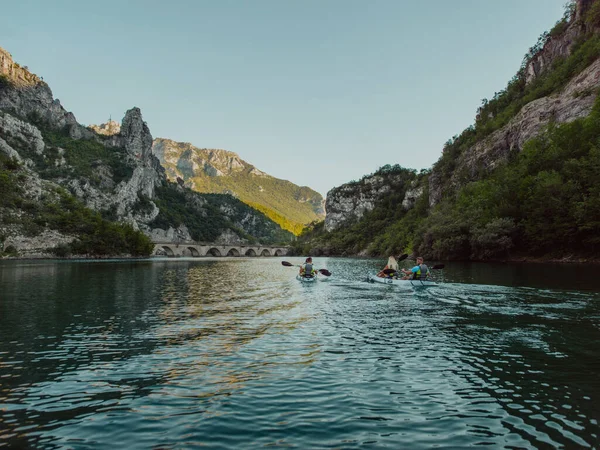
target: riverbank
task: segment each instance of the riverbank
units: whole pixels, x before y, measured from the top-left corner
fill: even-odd
[[[434,260],[437,262],[447,263],[458,262],[487,263],[503,263],[508,264],[512,263],[525,264],[600,264],[600,258],[596,257],[576,255],[556,256],[536,256],[518,255],[504,258],[481,260],[472,259],[470,260]],[[63,260],[67,261],[76,260],[143,260],[159,258],[168,258],[177,259],[181,256],[172,257],[152,255],[142,256],[133,256],[129,254],[113,255],[80,255],[58,256],[48,253],[40,253],[21,256],[7,255],[0,255],[0,261],[24,261]],[[362,259],[365,260],[375,260],[386,259],[388,256],[342,255],[323,255],[313,254],[312,256],[316,258]],[[305,258],[309,255],[285,255],[289,258]],[[414,261],[417,255],[412,255],[407,258],[407,261]],[[207,256],[199,256],[198,259],[207,258]],[[430,261],[427,257],[425,261]]]
[[[153,258],[154,256],[150,255],[146,256],[132,256],[127,254],[125,255],[113,255],[109,256],[103,255],[104,256],[92,255],[72,255],[64,257],[61,257],[53,255],[38,255],[16,256],[0,256],[0,261],[51,261],[62,260],[66,261],[87,260],[121,260],[125,259],[130,260],[144,260]]]
[[[486,260],[476,259],[444,260],[432,259],[425,257],[425,261],[434,261],[443,263],[462,262],[485,263],[531,263],[535,264],[552,263],[579,264],[600,264],[600,257],[576,255],[567,255],[559,256],[553,255],[539,256],[517,255],[504,258],[484,259]],[[352,255],[345,254],[343,255],[329,255],[321,254],[317,251],[310,255],[314,258],[342,258],[363,259],[367,260],[372,259],[386,259],[390,255],[370,256],[362,254]],[[287,255],[291,258],[306,258],[308,255]],[[410,261],[416,260],[417,255],[411,255],[405,260]]]

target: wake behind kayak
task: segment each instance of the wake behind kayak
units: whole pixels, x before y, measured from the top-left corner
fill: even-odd
[[[374,282],[384,284],[390,284],[397,285],[418,287],[423,286],[435,286],[439,284],[430,280],[398,279],[387,277],[379,277],[375,275],[368,275],[368,282]]]

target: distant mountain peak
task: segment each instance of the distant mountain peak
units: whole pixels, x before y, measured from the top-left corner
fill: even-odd
[[[189,143],[184,143],[162,138],[155,138],[153,146],[153,151],[158,158],[168,164],[174,164],[182,171],[181,175],[184,180],[195,176],[199,176],[201,171],[208,176],[229,176],[239,172],[246,171],[252,175],[261,176],[265,176],[266,174],[240,158],[238,154],[234,152],[222,149],[199,148]]]
[[[286,180],[280,180],[264,172],[242,159],[237,153],[221,149],[199,148],[190,143],[178,142],[163,138],[156,138],[153,143],[153,152],[165,169],[168,177],[172,180],[179,178],[189,187],[201,193],[225,193],[233,195],[251,206],[258,208],[286,229],[296,233],[306,224],[324,218],[323,200],[322,196],[310,188],[298,186]]]

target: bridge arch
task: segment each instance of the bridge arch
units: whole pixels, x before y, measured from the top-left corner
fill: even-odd
[[[212,247],[207,252],[206,256],[210,256],[221,257],[222,255],[218,248]]]
[[[163,246],[158,247],[155,253],[159,254],[160,253],[164,252],[165,255],[171,257],[175,256],[175,254],[171,247],[170,247],[166,245],[161,245]]]
[[[231,257],[239,257],[240,255],[240,251],[236,248],[232,248],[227,252],[226,256]]]
[[[183,250],[183,255],[186,256],[199,257],[201,256],[199,251],[194,247],[188,247]]]
[[[266,248],[262,250],[261,255],[261,256],[266,257],[271,256],[271,254],[268,249],[266,249]]]
[[[284,256],[284,254],[282,250],[281,249],[277,249],[274,254],[274,256]]]
[[[252,257],[256,257],[257,255],[254,249],[248,249],[245,253],[244,255],[247,256]]]

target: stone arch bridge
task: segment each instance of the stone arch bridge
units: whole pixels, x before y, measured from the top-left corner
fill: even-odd
[[[223,257],[227,256],[232,257],[252,257],[285,256],[288,251],[288,247],[282,246],[255,245],[229,244],[186,243],[162,242],[155,242],[155,246],[153,255],[158,256],[181,257],[208,257],[212,256],[217,257]]]

